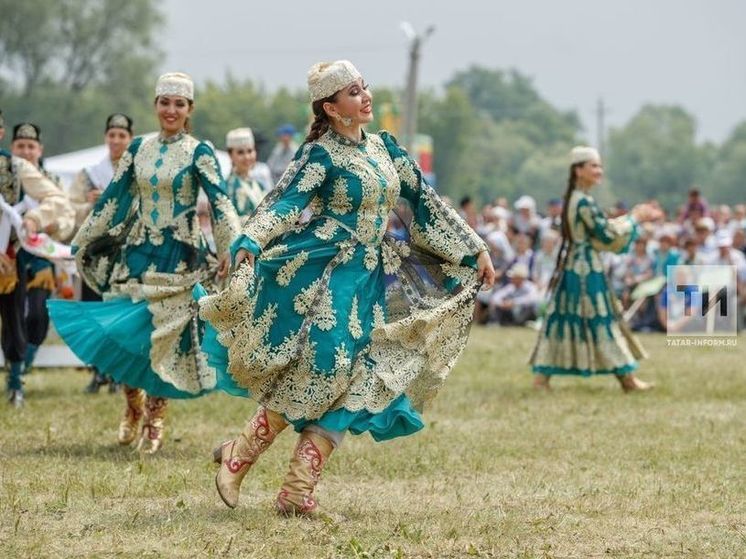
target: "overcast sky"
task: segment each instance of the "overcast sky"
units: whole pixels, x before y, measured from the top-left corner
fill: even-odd
[[[318,2],[295,0],[166,0],[163,4],[168,26],[160,44],[166,54],[162,69],[187,71],[200,83],[209,78],[221,81],[229,71],[238,78],[252,78],[272,89],[279,86],[304,87],[307,68],[316,61],[351,58],[372,85],[403,86],[406,68],[406,40],[398,24],[406,19],[419,31],[432,23],[437,30],[424,46],[419,83],[423,86],[440,86],[457,70],[476,64],[496,68],[514,67],[532,77],[540,93],[558,108],[578,110],[591,140],[595,140],[595,106],[600,96],[609,108],[607,123],[612,126],[624,124],[645,102],[680,104],[697,117],[699,138],[721,142],[739,121],[746,119],[746,0],[510,0],[395,0]]]

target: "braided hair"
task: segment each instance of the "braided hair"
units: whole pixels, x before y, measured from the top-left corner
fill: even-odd
[[[563,197],[563,203],[561,219],[561,244],[557,256],[554,272],[548,287],[548,292],[550,292],[555,288],[562,270],[566,262],[567,255],[569,251],[569,244],[571,240],[571,229],[568,217],[569,203],[572,194],[576,188],[576,180],[575,173],[577,169],[583,166],[585,162],[581,163],[576,163],[570,166],[568,180],[566,190]]]
[[[337,91],[333,94],[325,98],[317,100],[312,103],[312,109],[314,116],[314,120],[311,125],[309,133],[305,139],[306,142],[313,142],[320,138],[329,129],[330,125],[329,117],[323,107],[326,102],[332,103],[336,101]]]

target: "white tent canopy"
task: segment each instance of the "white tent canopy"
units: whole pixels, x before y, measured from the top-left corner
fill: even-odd
[[[69,188],[75,177],[82,169],[96,164],[108,156],[108,147],[104,144],[97,146],[50,157],[44,159],[44,168],[51,173],[58,175],[66,188]],[[223,175],[226,176],[231,167],[230,158],[229,153],[216,149],[216,153]],[[148,137],[155,135],[156,132],[144,135]]]

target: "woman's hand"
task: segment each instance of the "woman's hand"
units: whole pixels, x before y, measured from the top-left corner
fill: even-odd
[[[253,268],[255,259],[254,254],[244,249],[239,249],[236,254],[235,261],[235,266],[238,267],[245,259],[248,263]]]
[[[477,258],[478,274],[478,278],[483,284],[482,289],[485,290],[491,289],[494,285],[496,273],[492,263],[488,251],[481,251]]]
[[[662,216],[662,211],[650,204],[644,203],[646,204],[639,204],[634,207],[631,212],[633,217],[639,222],[643,222],[654,221],[658,219]]]
[[[226,251],[222,256],[219,261],[218,265],[217,276],[218,279],[222,279],[226,277],[230,269],[230,253]]]

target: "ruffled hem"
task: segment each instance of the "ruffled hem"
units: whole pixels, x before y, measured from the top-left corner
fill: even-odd
[[[606,375],[610,374],[619,375],[624,375],[629,374],[637,370],[640,365],[636,362],[609,369],[603,369],[595,370],[575,368],[565,368],[549,366],[532,366],[532,372],[548,376],[557,375],[569,375],[589,377],[596,375]]]
[[[47,302],[50,316],[58,333],[75,354],[85,363],[92,365],[118,382],[145,390],[149,395],[166,398],[182,399],[198,397],[210,391],[191,393],[179,390],[159,377],[150,364],[151,335],[153,331],[152,316],[145,301],[135,302],[128,298],[123,297],[101,302],[78,302],[51,300]]]
[[[383,411],[375,413],[365,410],[353,411],[343,408],[327,412],[315,420],[298,419],[290,422],[298,433],[310,425],[317,425],[327,430],[337,432],[349,431],[357,436],[368,431],[375,441],[383,441],[416,433],[425,426],[420,414],[414,409],[410,400],[406,395],[402,394],[394,400]],[[202,351],[207,354],[208,365],[216,370],[218,389],[234,396],[251,397],[250,391],[238,385],[228,370],[228,350],[218,342],[216,329],[209,322],[205,324],[205,331],[202,343]],[[198,283],[193,290],[194,297],[198,300],[208,292]]]

